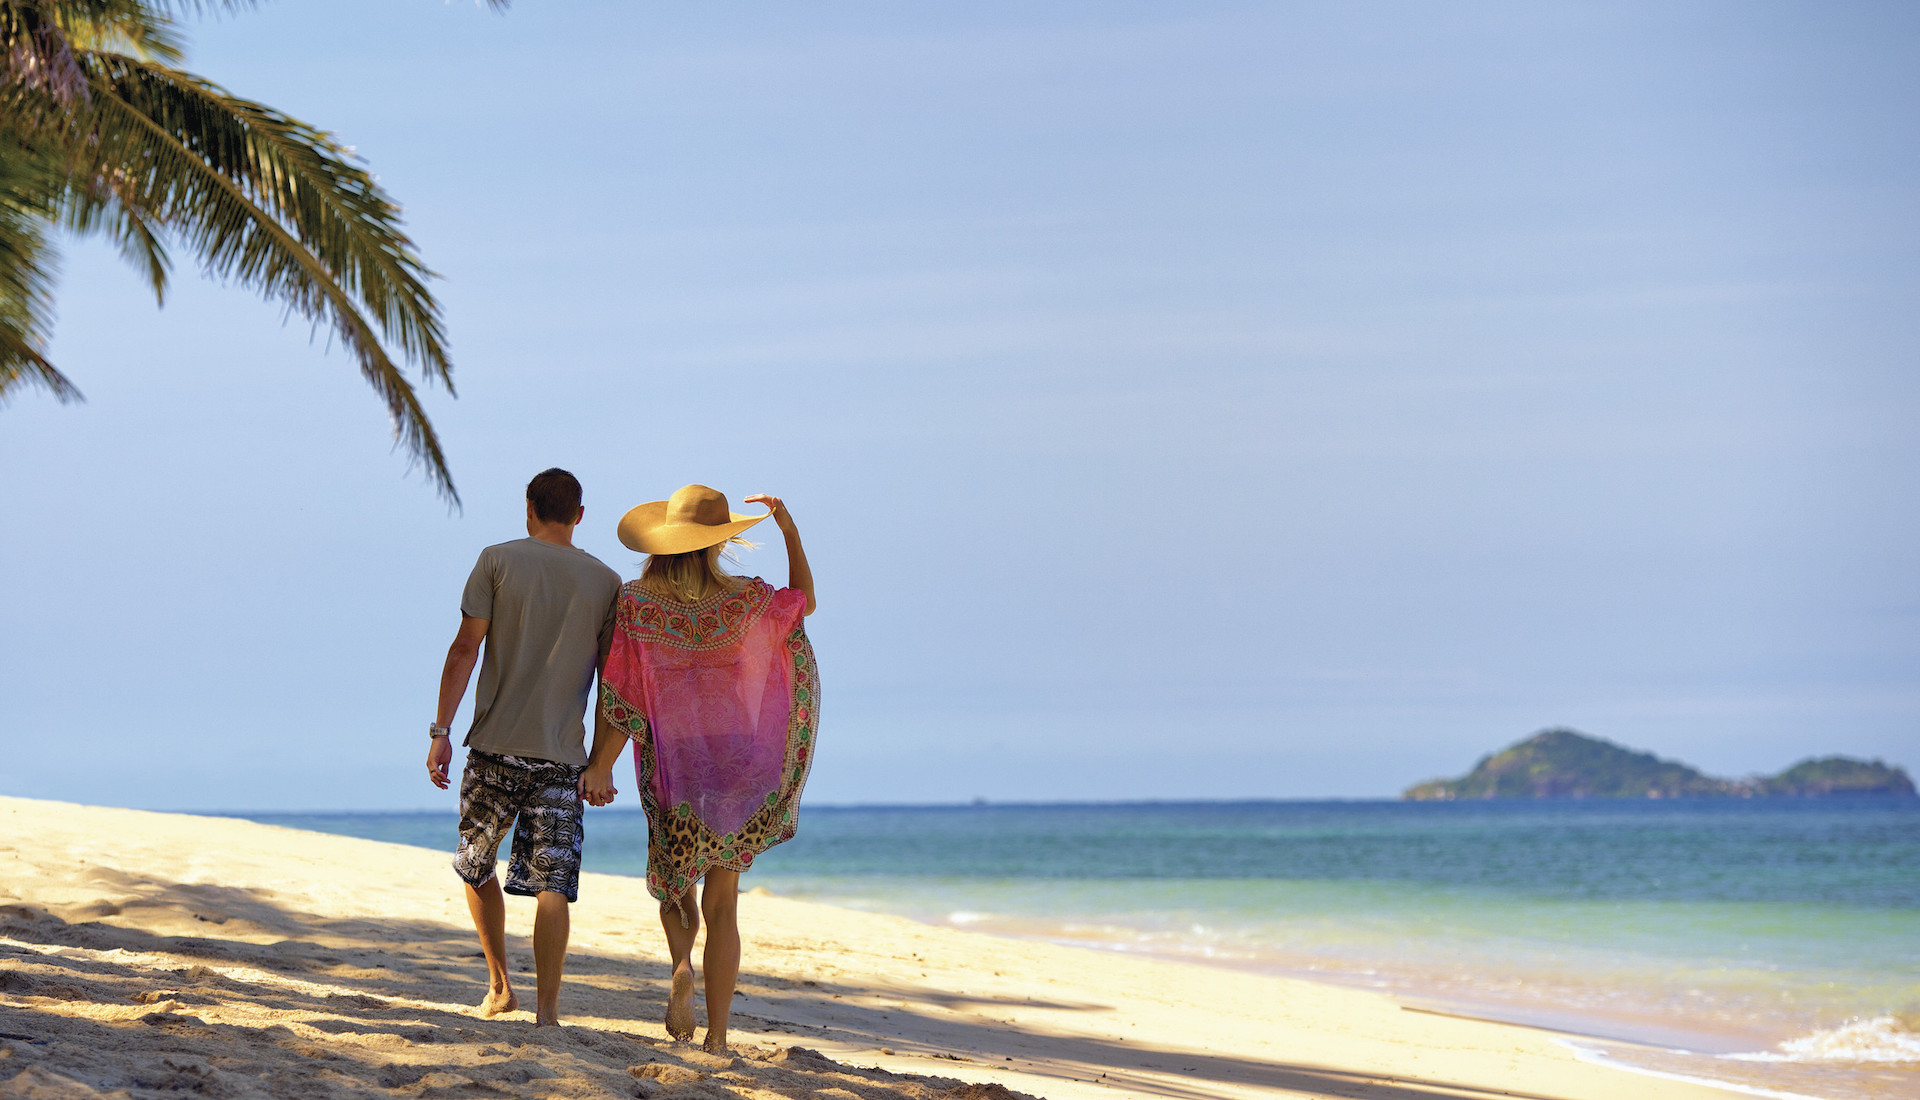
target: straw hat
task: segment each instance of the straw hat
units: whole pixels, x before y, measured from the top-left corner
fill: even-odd
[[[678,490],[668,499],[639,505],[628,511],[618,524],[618,536],[623,545],[638,552],[661,555],[693,552],[728,541],[771,515],[747,516],[731,512],[725,495],[709,487],[693,483]]]

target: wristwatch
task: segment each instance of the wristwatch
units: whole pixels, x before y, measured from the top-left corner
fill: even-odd
[[[429,730],[430,739],[436,739],[442,737],[449,737],[451,732],[450,727],[438,725],[430,725]]]

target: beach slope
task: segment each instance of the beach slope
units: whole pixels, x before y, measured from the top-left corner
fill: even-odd
[[[667,970],[654,904],[638,879],[588,874],[574,916],[562,1029],[535,1029],[527,1012],[486,1020],[472,1013],[485,978],[457,880],[439,852],[237,821],[0,797],[0,1096],[421,1097],[804,1097],[837,1100],[1049,1098],[1338,1096],[1396,1100],[1509,1096],[1546,1100],[1724,1100],[1730,1092],[1588,1064],[1546,1032],[1404,1010],[1388,997],[1304,982],[972,934],[754,893],[741,900],[745,957],[731,1058],[668,1040],[661,1025]],[[530,902],[509,899],[510,946],[524,1003],[531,1003]]]

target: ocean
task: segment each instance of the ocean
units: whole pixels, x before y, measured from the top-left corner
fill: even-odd
[[[1362,801],[804,808],[800,836],[764,855],[742,882],[774,893],[986,932],[1303,977],[1389,992],[1412,1007],[1554,1028],[1584,1057],[1742,1086],[1760,1094],[1857,1099],[1920,1095],[1920,799],[1858,799],[1415,803]],[[452,813],[244,814],[256,821],[452,850]],[[643,875],[646,823],[636,810],[589,809],[585,865],[589,871]]]

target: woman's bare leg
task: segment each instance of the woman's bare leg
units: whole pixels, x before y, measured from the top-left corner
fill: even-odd
[[[661,904],[660,915],[668,944],[673,967],[670,996],[664,1024],[671,1038],[690,1041],[695,1029],[693,1006],[694,984],[694,970],[691,957],[700,922],[700,913],[694,903],[693,887],[677,903],[666,902]]]
[[[707,938],[704,952],[705,984],[708,1026],[702,1045],[710,1052],[719,1053],[726,1049],[730,1006],[740,966],[741,946],[737,923],[738,872],[715,869],[707,873],[701,895],[701,908],[707,924]]]

